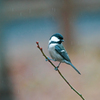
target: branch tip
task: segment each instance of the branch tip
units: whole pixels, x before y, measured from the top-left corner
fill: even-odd
[[[37,40],[36,44],[38,45],[39,43]]]
[[[81,94],[73,88],[70,84],[61,73],[59,70],[60,69],[56,70],[56,72],[57,70],[60,75],[71,88],[71,89],[79,95],[82,99],[83,100],[85,100],[83,96],[81,95],[83,94]],[[56,69],[56,66],[49,60],[51,59],[47,59],[49,58],[44,54],[43,49],[43,48],[39,46],[39,42],[37,40],[36,45],[37,43],[37,48],[39,48],[44,57],[48,60],[46,61],[49,61],[54,68]]]

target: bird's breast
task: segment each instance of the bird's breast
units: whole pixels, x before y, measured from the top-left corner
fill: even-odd
[[[58,61],[62,62],[63,58],[59,55],[61,54],[58,54],[55,50],[55,45],[57,44],[50,44],[48,48],[49,53],[52,58],[53,59],[57,61]]]

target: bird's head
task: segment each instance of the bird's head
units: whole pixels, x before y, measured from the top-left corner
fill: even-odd
[[[56,43],[61,44],[63,41],[64,43],[63,36],[59,33],[55,33],[57,34],[53,34],[50,38],[49,41],[49,45],[51,43]]]

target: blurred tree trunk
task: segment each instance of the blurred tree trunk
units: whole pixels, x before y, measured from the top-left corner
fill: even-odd
[[[66,43],[69,50],[71,49],[72,37],[73,39],[72,35],[70,22],[72,13],[73,12],[72,1],[71,4],[69,0],[68,0],[66,1],[65,1],[63,6],[62,9],[61,13],[62,17],[62,23],[63,21],[62,25],[63,24],[64,35],[65,33],[64,38]]]
[[[3,16],[2,7],[3,9],[3,1],[1,0],[0,3],[0,27],[1,25],[0,30],[0,100],[13,100],[12,87],[11,81],[9,79],[8,70],[5,62],[4,53],[5,50],[4,49],[3,40],[4,42],[3,37],[4,34],[2,33],[3,23],[4,25],[4,20],[2,16]]]

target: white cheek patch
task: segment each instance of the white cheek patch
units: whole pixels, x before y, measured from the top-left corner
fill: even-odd
[[[60,40],[56,37],[54,36],[49,40],[49,44],[51,41],[58,42]]]
[[[56,46],[58,44],[54,43],[56,44],[51,44],[50,43],[49,48],[52,48]]]

